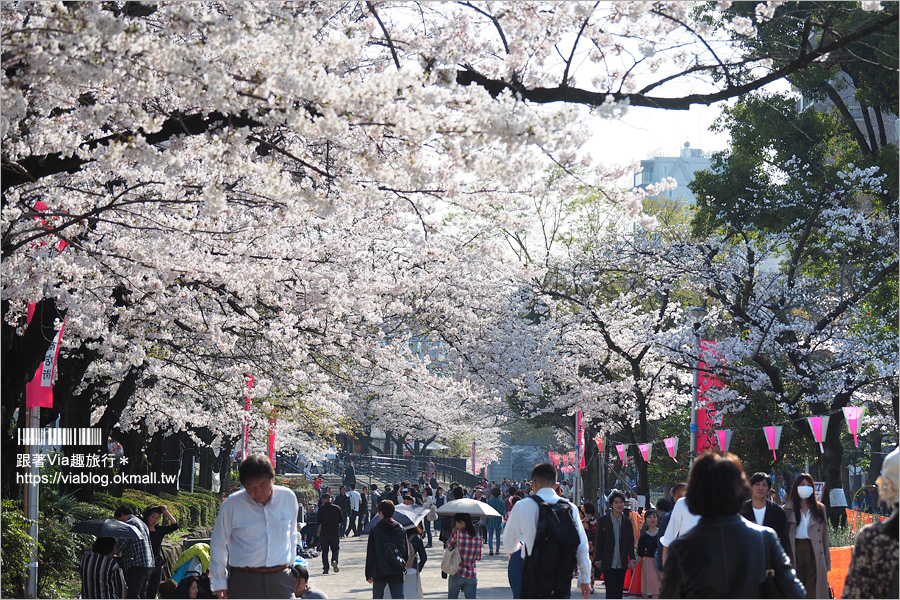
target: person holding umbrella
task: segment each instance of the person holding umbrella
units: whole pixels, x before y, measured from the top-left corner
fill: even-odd
[[[457,573],[448,576],[448,598],[457,599],[461,590],[466,599],[476,598],[477,590],[477,578],[476,561],[481,560],[483,541],[481,536],[476,531],[470,514],[460,513],[453,516],[454,528],[446,546],[446,551],[451,551],[455,548],[459,549],[460,563]]]
[[[131,526],[138,531],[138,536],[122,538],[117,544],[118,549],[126,570],[126,580],[129,598],[147,598],[148,583],[155,566],[155,564],[148,527],[142,520],[135,516],[132,509],[125,504],[117,508],[114,514],[116,520]]]
[[[91,550],[83,555],[80,562],[81,590],[81,598],[101,599],[114,598],[125,598],[126,592],[126,586],[125,575],[113,555],[116,543],[115,539],[111,537],[98,537],[92,546]]]

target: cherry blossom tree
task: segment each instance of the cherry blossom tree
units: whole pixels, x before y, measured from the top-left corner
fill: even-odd
[[[420,312],[464,314],[467,297],[453,297],[460,256],[465,256],[468,275],[489,271],[498,256],[491,236],[466,237],[445,219],[464,213],[476,231],[517,225],[511,207],[540,184],[545,166],[556,163],[569,187],[602,188],[607,173],[580,152],[591,116],[616,116],[630,104],[675,109],[734,97],[803,68],[832,52],[892,26],[898,18],[893,4],[810,46],[798,43],[795,58],[777,66],[761,51],[732,52],[731,34],[754,36],[754,19],[721,19],[720,28],[692,20],[694,5],[683,3],[236,3],[38,2],[2,5],[2,135],[3,424],[10,424],[28,378],[40,362],[54,329],[66,319],[60,372],[72,421],[138,430],[140,439],[158,432],[203,433],[202,443],[227,446],[240,426],[245,377],[257,376],[255,430],[263,431],[271,409],[300,419],[295,429],[280,425],[279,434],[306,449],[310,413],[327,414],[312,430],[339,428],[343,418],[374,424],[393,413],[412,414],[423,395],[435,412],[404,424],[425,431],[461,427],[459,407],[442,401],[448,388],[468,415],[497,414],[498,390],[471,378],[463,356],[450,352],[442,369],[429,368],[407,350],[422,332]],[[497,278],[472,277],[462,286],[490,312],[498,313]],[[640,213],[639,197],[608,192],[634,218]],[[34,302],[37,317],[26,326],[25,309]],[[480,434],[492,438],[493,416]],[[6,435],[4,457],[15,456]]]
[[[841,488],[843,407],[866,402],[877,426],[896,431],[897,344],[896,325],[897,239],[897,182],[895,176],[866,161],[862,149],[853,152],[852,133],[835,125],[831,117],[817,113],[796,114],[792,106],[775,98],[747,99],[725,117],[736,137],[734,150],[720,158],[717,171],[698,175],[694,188],[702,202],[697,228],[719,234],[706,239],[705,258],[697,272],[710,298],[722,307],[722,318],[717,324],[719,368],[733,392],[721,400],[723,413],[738,413],[753,401],[772,400],[779,408],[772,420],[787,421],[805,438],[813,439],[804,417],[832,414],[819,471],[829,488]],[[741,116],[767,115],[771,127],[752,128]],[[781,120],[793,122],[792,134],[776,124]]]

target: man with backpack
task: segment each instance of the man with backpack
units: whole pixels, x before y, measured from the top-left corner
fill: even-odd
[[[534,494],[514,504],[502,535],[504,550],[510,554],[509,576],[514,598],[570,598],[571,578],[576,565],[582,597],[588,599],[591,593],[591,567],[588,542],[580,517],[577,506],[555,494],[557,470],[551,463],[541,463],[534,467],[531,476],[531,484]]]
[[[395,512],[395,505],[389,500],[382,500],[378,505],[379,522],[371,529],[368,541],[365,568],[366,581],[373,584],[373,598],[384,598],[385,587],[390,589],[391,598],[404,598],[404,585],[406,566],[409,556],[409,542],[405,531],[401,525],[392,518]]]

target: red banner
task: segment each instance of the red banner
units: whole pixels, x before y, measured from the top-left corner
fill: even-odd
[[[57,333],[46,352],[43,362],[38,367],[32,380],[26,384],[26,408],[42,407],[49,408],[53,407],[53,400],[52,387],[64,325],[63,321],[63,325]],[[35,304],[30,304],[28,310],[27,321],[29,324],[35,310]]]
[[[707,370],[707,365],[702,359],[699,363],[698,404],[697,417],[697,423],[699,430],[697,436],[697,452],[700,453],[707,449],[716,447],[716,441],[715,432],[717,411],[714,402],[710,401],[707,392],[712,389],[719,389],[726,386],[714,375]],[[701,350],[701,358],[705,351],[717,356],[714,347],[717,342],[704,340],[700,342]]]

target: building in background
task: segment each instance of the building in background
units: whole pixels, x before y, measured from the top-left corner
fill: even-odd
[[[710,169],[711,152],[691,148],[689,142],[685,142],[681,150],[661,148],[650,154],[647,159],[641,161],[642,171],[634,175],[634,187],[646,188],[650,184],[658,183],[667,178],[674,178],[677,183],[677,187],[660,194],[672,199],[681,199],[686,204],[696,205],[695,195],[686,187],[693,181],[695,171]]]

